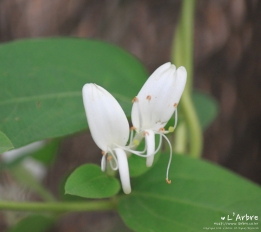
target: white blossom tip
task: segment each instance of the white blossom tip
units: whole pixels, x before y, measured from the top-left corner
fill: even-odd
[[[163,64],[156,69],[157,70],[166,69],[170,68],[172,64],[170,63],[172,62],[167,62]]]
[[[187,77],[187,72],[185,67],[184,66],[180,66],[177,70],[178,77],[179,76],[185,78]]]
[[[114,144],[118,145],[123,146],[127,143],[129,135],[129,124],[124,112],[121,107],[117,101],[107,90],[102,87],[92,83],[88,83],[83,86],[82,92],[83,96],[83,101],[87,119],[90,131],[93,138],[98,147],[106,153],[108,152],[108,147]]]

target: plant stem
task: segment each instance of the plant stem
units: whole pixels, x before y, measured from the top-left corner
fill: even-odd
[[[184,152],[184,147],[187,143],[186,131],[188,127],[189,133],[189,154],[193,157],[200,157],[202,150],[202,132],[195,109],[193,104],[191,95],[192,91],[193,81],[193,40],[194,18],[195,0],[182,0],[182,9],[180,21],[176,31],[174,41],[173,39],[172,53],[172,57],[173,63],[175,63],[177,67],[181,66],[185,66],[187,71],[187,84],[181,99],[180,104],[183,115],[184,113],[185,121],[186,125],[179,129],[177,129],[176,137],[182,137],[182,139],[175,142],[174,146],[174,150],[176,151],[180,150],[181,147]],[[177,143],[182,142],[182,145]]]
[[[179,136],[175,136],[174,144],[173,147],[175,152],[180,154],[184,154],[186,153],[187,143],[186,145],[187,139],[187,134],[186,125],[184,121],[183,121],[181,122],[180,122],[178,127],[176,128],[175,133],[175,134]]]
[[[0,210],[24,211],[45,212],[57,212],[61,213],[75,211],[73,212],[90,211],[100,211],[115,210],[116,208],[116,204],[111,200],[105,200],[103,201],[79,202],[22,202],[0,201]]]
[[[181,66],[185,66],[188,74],[186,87],[185,91],[187,91],[191,92],[193,85],[192,77],[193,71],[193,45],[194,23],[194,16],[195,0],[183,0],[182,3],[182,7],[180,20],[176,30],[172,48],[172,61],[174,61],[177,67]]]
[[[201,156],[203,140],[202,136],[202,132],[198,119],[192,100],[190,96],[190,95],[185,93],[182,97],[183,103],[182,105],[181,103],[182,112],[184,113],[185,121],[186,122],[189,129],[190,134],[190,148],[189,153],[191,157],[199,158]]]

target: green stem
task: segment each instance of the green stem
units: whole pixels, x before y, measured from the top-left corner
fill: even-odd
[[[184,93],[182,97],[182,102],[184,103],[180,105],[184,114],[185,120],[187,124],[190,134],[190,147],[189,154],[193,157],[199,158],[201,156],[202,148],[203,141],[201,128],[198,119],[192,100],[189,94],[188,93]]]
[[[191,95],[192,91],[193,81],[193,40],[194,18],[195,0],[182,0],[182,9],[180,21],[176,31],[174,41],[173,39],[172,54],[172,58],[173,62],[177,67],[181,66],[185,66],[188,74],[186,87],[182,96],[180,104],[183,115],[184,114],[186,126],[189,131],[189,154],[193,157],[200,157],[202,150],[202,132],[195,109],[193,104]],[[177,138],[181,137],[182,139],[175,142],[174,147],[175,151],[180,149],[182,146],[182,151],[184,151],[184,147],[187,143],[186,141],[187,137],[185,136],[186,132],[185,125],[179,130],[178,128],[176,135]]]
[[[115,210],[116,208],[116,204],[110,200],[105,200],[107,201],[103,201],[81,202],[22,202],[0,201],[0,210],[24,211],[45,212],[57,212],[61,213],[75,211],[73,212],[90,211],[100,211]]]
[[[177,67],[181,66],[185,66],[188,73],[187,82],[185,91],[187,91],[191,92],[193,84],[192,78],[193,68],[193,45],[194,23],[194,18],[195,0],[183,0],[182,3],[181,17],[178,25],[176,31],[173,43],[172,50],[172,59]]]
[[[175,133],[175,134],[179,136],[175,136],[174,144],[173,146],[173,150],[177,153],[182,154],[186,153],[187,143],[186,145],[187,139],[187,130],[186,125],[184,121],[183,121],[181,122],[180,122],[178,127],[176,128]]]

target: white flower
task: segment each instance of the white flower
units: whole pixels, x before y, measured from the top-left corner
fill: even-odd
[[[25,167],[37,180],[41,181],[45,176],[47,172],[47,170],[45,166],[41,163],[34,159],[29,156],[25,155],[31,154],[39,150],[45,146],[47,142],[45,140],[41,140],[41,141],[34,142],[25,146],[15,149],[2,153],[1,156],[2,161],[8,163],[14,162],[17,159],[24,157],[24,158],[21,163],[23,167]]]
[[[147,154],[146,155],[147,159],[146,164],[148,167],[152,165],[154,156],[159,149],[162,141],[162,136],[166,139],[170,147],[170,152],[172,155],[171,145],[165,134],[174,130],[177,122],[177,107],[185,87],[187,74],[185,67],[180,67],[176,70],[176,66],[169,62],[164,64],[154,71],[154,72],[145,83],[138,94],[133,100],[133,104],[131,117],[133,126],[137,133],[143,133],[145,137]],[[170,127],[168,131],[165,131],[164,127],[170,119],[175,111],[175,123],[174,127]],[[155,151],[155,134],[160,134],[160,139],[159,146]],[[170,160],[168,165],[166,179],[169,184],[170,182],[168,179],[168,172],[171,160],[171,155]]]
[[[103,155],[102,159],[101,164],[102,171],[104,171],[106,166],[106,156],[113,170],[119,169],[120,177],[122,185],[123,191],[128,195],[131,191],[128,162],[127,161],[127,156],[124,150],[124,146],[125,146],[128,140],[129,134],[129,124],[124,112],[119,104],[113,96],[107,91],[103,88],[95,84],[85,84],[82,91],[83,95],[83,100],[88,123],[90,131],[94,141],[101,150]]]

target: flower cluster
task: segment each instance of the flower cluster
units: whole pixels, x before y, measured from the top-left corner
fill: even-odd
[[[171,182],[168,178],[168,173],[172,154],[171,145],[165,134],[173,132],[177,122],[177,107],[185,87],[187,75],[186,69],[183,66],[176,69],[175,65],[169,63],[165,63],[157,69],[154,72],[145,83],[138,94],[133,100],[133,104],[131,116],[133,126],[131,132],[131,136],[129,146],[127,143],[129,138],[130,130],[128,121],[121,107],[114,97],[105,89],[95,84],[89,83],[84,85],[83,90],[82,89],[84,106],[90,131],[94,141],[102,151],[101,168],[104,172],[108,161],[113,170],[119,170],[122,187],[124,193],[129,194],[131,191],[127,153],[131,153],[146,158],[146,164],[149,168],[153,163],[154,156],[161,147],[162,138],[165,138],[170,147],[170,158],[167,169],[166,178],[167,183]],[[133,131],[134,129],[138,138],[145,137],[145,151],[135,151],[137,143],[133,137]],[[163,129],[173,114],[175,114],[175,125],[167,130]],[[157,133],[160,137],[158,148],[155,147],[155,136]]]

